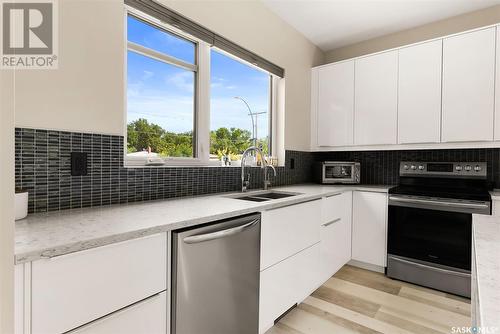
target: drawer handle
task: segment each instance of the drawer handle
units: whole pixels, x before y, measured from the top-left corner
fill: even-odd
[[[435,267],[415,262],[406,260],[393,256],[388,255],[388,258],[394,261],[399,262],[417,267],[429,270],[446,274],[461,277],[468,278],[472,277],[470,273],[466,273],[454,271],[446,269]]]
[[[330,226],[331,225],[341,220],[341,218],[336,218],[338,219],[335,219],[322,225],[324,227]]]

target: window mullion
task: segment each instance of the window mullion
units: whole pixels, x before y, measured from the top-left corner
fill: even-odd
[[[128,41],[127,44],[130,51],[149,57],[167,64],[172,65],[191,71],[196,72],[198,69],[198,65],[190,64],[181,60],[163,53],[161,53],[130,41]]]
[[[195,96],[196,100],[196,122],[195,127],[197,130],[196,139],[197,137],[197,157],[204,162],[208,164],[210,151],[210,44],[203,42],[199,42],[197,50],[198,68],[196,94]]]

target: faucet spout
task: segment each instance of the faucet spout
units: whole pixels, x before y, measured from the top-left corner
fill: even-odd
[[[264,170],[264,189],[267,189],[267,183],[266,185],[267,175],[267,169],[268,165],[262,152],[261,149],[255,146],[251,146],[245,150],[242,156],[241,169],[242,192],[246,192],[250,183],[250,173],[248,173],[248,178],[246,178],[245,171],[246,159],[250,152],[254,151],[255,152],[261,156],[262,165],[261,166]],[[276,175],[276,170],[275,173]]]

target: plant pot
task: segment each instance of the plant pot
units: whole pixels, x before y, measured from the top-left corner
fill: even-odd
[[[21,192],[15,194],[15,220],[19,220],[24,218],[27,216],[28,212],[28,192]]]

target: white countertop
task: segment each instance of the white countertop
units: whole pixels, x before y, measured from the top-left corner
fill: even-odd
[[[491,196],[492,200],[500,200],[500,189],[494,189],[489,192]]]
[[[475,249],[475,257],[477,272],[477,280],[480,316],[480,325],[483,327],[496,327],[500,328],[500,216],[473,215],[473,234]]]
[[[359,185],[349,186],[306,184],[272,188],[275,190],[302,193],[296,196],[262,202],[255,202],[240,200],[228,197],[231,193],[209,195],[205,196],[143,202],[124,205],[116,205],[94,208],[76,209],[30,215],[25,219],[16,222],[15,253],[15,263],[21,263],[61,255],[153,234],[265,210],[302,202],[350,190],[360,190],[380,192],[387,192],[391,186],[365,186]]]

